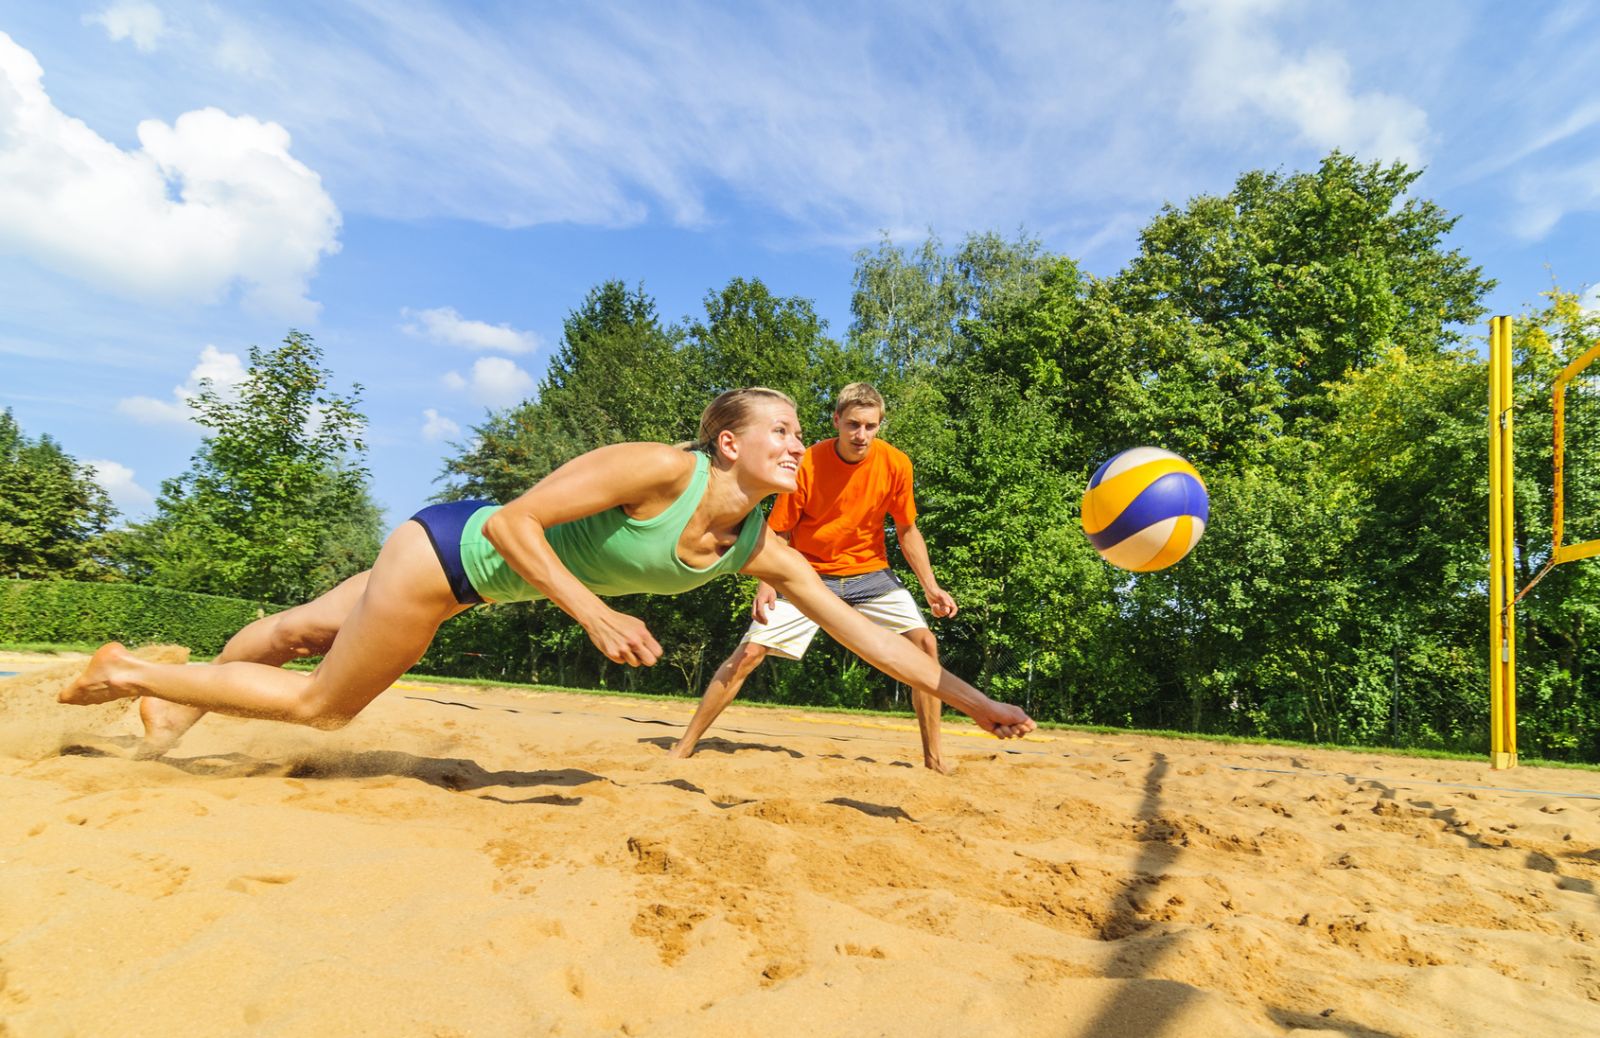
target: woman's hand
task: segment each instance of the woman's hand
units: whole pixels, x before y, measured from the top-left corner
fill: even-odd
[[[828,590],[803,557],[769,530],[764,541],[742,570],[770,585],[836,640],[869,663],[902,682],[929,691],[939,699],[973,718],[984,729],[999,738],[1017,738],[1034,730],[1035,724],[1021,708],[995,701],[950,672],[901,637],[875,625]]]
[[[676,500],[696,465],[688,453],[660,444],[628,443],[599,448],[566,463],[487,520],[482,534],[521,578],[582,625],[594,643],[608,659],[633,666],[654,664],[663,651],[640,620],[612,610],[567,569],[548,542],[545,530],[616,507],[627,509]]]
[[[602,603],[599,610],[582,624],[594,644],[606,657],[614,662],[631,666],[652,666],[664,652],[643,621],[633,616],[614,610]]]
[[[1035,729],[1035,722],[1021,709],[1012,705],[991,700],[982,710],[971,714],[975,723],[999,739],[1020,738]]]

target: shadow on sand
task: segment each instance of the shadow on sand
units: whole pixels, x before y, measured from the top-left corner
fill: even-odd
[[[184,758],[167,754],[156,762],[191,775],[213,777],[275,776],[305,780],[363,779],[389,777],[414,779],[454,792],[493,788],[575,787],[598,781],[611,782],[606,776],[575,768],[528,771],[503,770],[489,771],[471,759],[431,757],[390,750],[346,751],[333,750],[292,756],[279,761],[266,761],[237,752]],[[59,752],[64,756],[112,757],[117,755],[89,745],[68,745]]]

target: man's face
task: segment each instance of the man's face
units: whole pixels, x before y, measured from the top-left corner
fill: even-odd
[[[854,463],[864,459],[873,440],[878,435],[882,421],[882,412],[880,408],[869,406],[851,406],[833,415],[832,423],[838,433],[837,448],[840,457],[847,462]]]

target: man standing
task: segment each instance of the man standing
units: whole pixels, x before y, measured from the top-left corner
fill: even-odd
[[[936,583],[923,536],[916,526],[912,463],[904,453],[877,438],[884,415],[884,398],[868,383],[851,383],[841,391],[831,419],[838,436],[810,446],[800,464],[795,492],[779,496],[767,522],[801,552],[838,597],[878,624],[904,636],[937,661],[937,643],[908,591],[889,567],[883,518],[893,517],[901,550],[920,582],[929,608],[938,617],[954,616],[959,610],[953,598]],[[754,620],[735,652],[718,668],[684,734],[670,754],[681,759],[691,756],[699,739],[734,698],[748,677],[768,654],[795,660],[802,658],[819,627],[763,582],[758,585],[752,609]],[[940,750],[940,700],[925,688],[911,689],[921,734],[926,768],[946,773]]]

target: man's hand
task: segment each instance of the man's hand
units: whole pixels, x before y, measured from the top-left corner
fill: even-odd
[[[775,606],[777,595],[775,588],[763,581],[759,583],[752,607],[752,614],[756,622],[766,624],[771,609]]]
[[[583,625],[591,640],[605,656],[615,662],[632,666],[649,666],[658,661],[663,650],[643,621],[633,616],[602,606],[600,614]]]
[[[924,588],[926,602],[935,617],[945,618],[955,616],[959,608],[953,597],[937,585]]]

